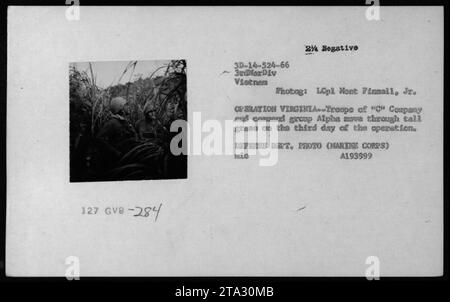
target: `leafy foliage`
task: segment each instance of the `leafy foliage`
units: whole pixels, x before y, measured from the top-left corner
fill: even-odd
[[[186,118],[186,62],[182,60],[172,60],[167,65],[163,65],[158,68],[148,77],[144,78],[140,75],[134,75],[134,70],[139,61],[131,61],[120,76],[119,81],[128,73],[129,81],[124,84],[117,84],[103,89],[96,85],[95,71],[89,63],[89,71],[81,71],[71,65],[69,71],[70,97],[70,139],[71,161],[71,180],[72,178],[72,170],[79,172],[75,179],[84,179],[89,174],[98,175],[100,169],[96,163],[91,163],[93,155],[89,151],[94,149],[90,139],[94,139],[104,123],[111,117],[109,103],[112,98],[120,96],[127,100],[125,107],[125,117],[133,126],[138,121],[144,118],[144,108],[147,102],[153,102],[156,106],[157,112],[156,117],[162,125],[167,121],[167,101],[176,98],[181,112]],[[148,168],[144,159],[150,159],[157,150],[162,151],[156,147],[150,148],[146,144],[147,153],[141,153],[143,158],[136,157],[134,163],[129,160],[122,160],[117,163],[126,162],[127,168],[131,174],[141,176],[142,172],[134,171],[132,167]],[[87,172],[74,165],[80,165],[87,166]],[[114,172],[121,172],[119,165]],[[131,81],[133,74],[135,78]],[[130,157],[130,153],[125,156]]]

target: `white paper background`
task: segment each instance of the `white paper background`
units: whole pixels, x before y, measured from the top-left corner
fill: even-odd
[[[438,7],[381,7],[381,21],[365,20],[365,8],[287,7],[81,7],[80,21],[66,21],[64,7],[10,7],[8,13],[7,161],[7,274],[15,276],[63,276],[66,269],[65,258],[72,255],[80,258],[81,276],[106,275],[139,276],[178,275],[363,276],[366,268],[365,259],[372,255],[380,258],[382,276],[442,275],[442,255],[443,201],[442,197],[443,9]],[[233,119],[235,105],[296,104],[397,104],[424,107],[424,122],[416,133],[367,135],[363,139],[390,142],[392,146],[388,152],[379,152],[371,161],[341,161],[338,152],[300,152],[282,153],[275,167],[259,167],[256,160],[238,161],[230,157],[189,156],[188,180],[135,181],[114,183],[69,183],[69,61],[187,59],[188,68],[188,112],[200,111],[204,119]],[[314,89],[317,85],[341,87],[412,87],[420,94],[416,98],[319,97],[311,94],[306,98],[276,96],[273,89],[277,86]],[[292,68],[273,79],[269,87],[237,87],[233,79],[234,61],[289,60]],[[158,223],[125,216],[82,216],[81,206],[120,206],[153,205],[163,202]],[[328,54],[304,55],[304,44],[357,44],[360,49],[356,54]],[[298,133],[294,141],[328,141],[322,133]],[[340,134],[329,139],[358,139],[352,134]],[[232,73],[220,75],[225,69]]]

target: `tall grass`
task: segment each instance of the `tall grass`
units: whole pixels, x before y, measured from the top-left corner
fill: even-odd
[[[125,109],[125,118],[134,125],[139,120],[143,118],[143,108],[147,102],[154,102],[157,107],[158,118],[162,119],[168,99],[178,96],[182,103],[182,109],[186,111],[186,106],[184,98],[184,94],[186,90],[186,62],[183,60],[172,60],[166,65],[162,65],[152,72],[149,77],[145,78],[140,77],[133,79],[134,71],[139,61],[130,61],[120,76],[118,81],[114,86],[113,83],[104,89],[97,86],[96,81],[96,73],[90,62],[88,71],[80,71],[73,65],[70,66],[70,98],[71,110],[70,114],[71,130],[71,137],[76,136],[80,133],[90,136],[95,136],[104,123],[110,118],[109,102],[112,98],[120,96],[126,99],[127,103]],[[124,84],[118,84],[128,72],[128,81]],[[162,69],[164,71],[163,75],[158,75]]]

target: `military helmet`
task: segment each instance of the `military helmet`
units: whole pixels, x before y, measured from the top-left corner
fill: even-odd
[[[110,102],[110,109],[113,114],[116,114],[120,112],[124,107],[126,103],[126,101],[124,98],[120,97],[114,97]]]

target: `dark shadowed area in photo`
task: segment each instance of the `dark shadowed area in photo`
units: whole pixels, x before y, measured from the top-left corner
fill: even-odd
[[[187,120],[186,60],[162,60],[160,61],[141,61],[89,62],[71,63],[69,67],[70,95],[70,182],[164,179],[180,179],[187,178],[187,155],[173,155],[170,150],[170,141],[179,132],[170,132],[170,125],[174,120]]]

